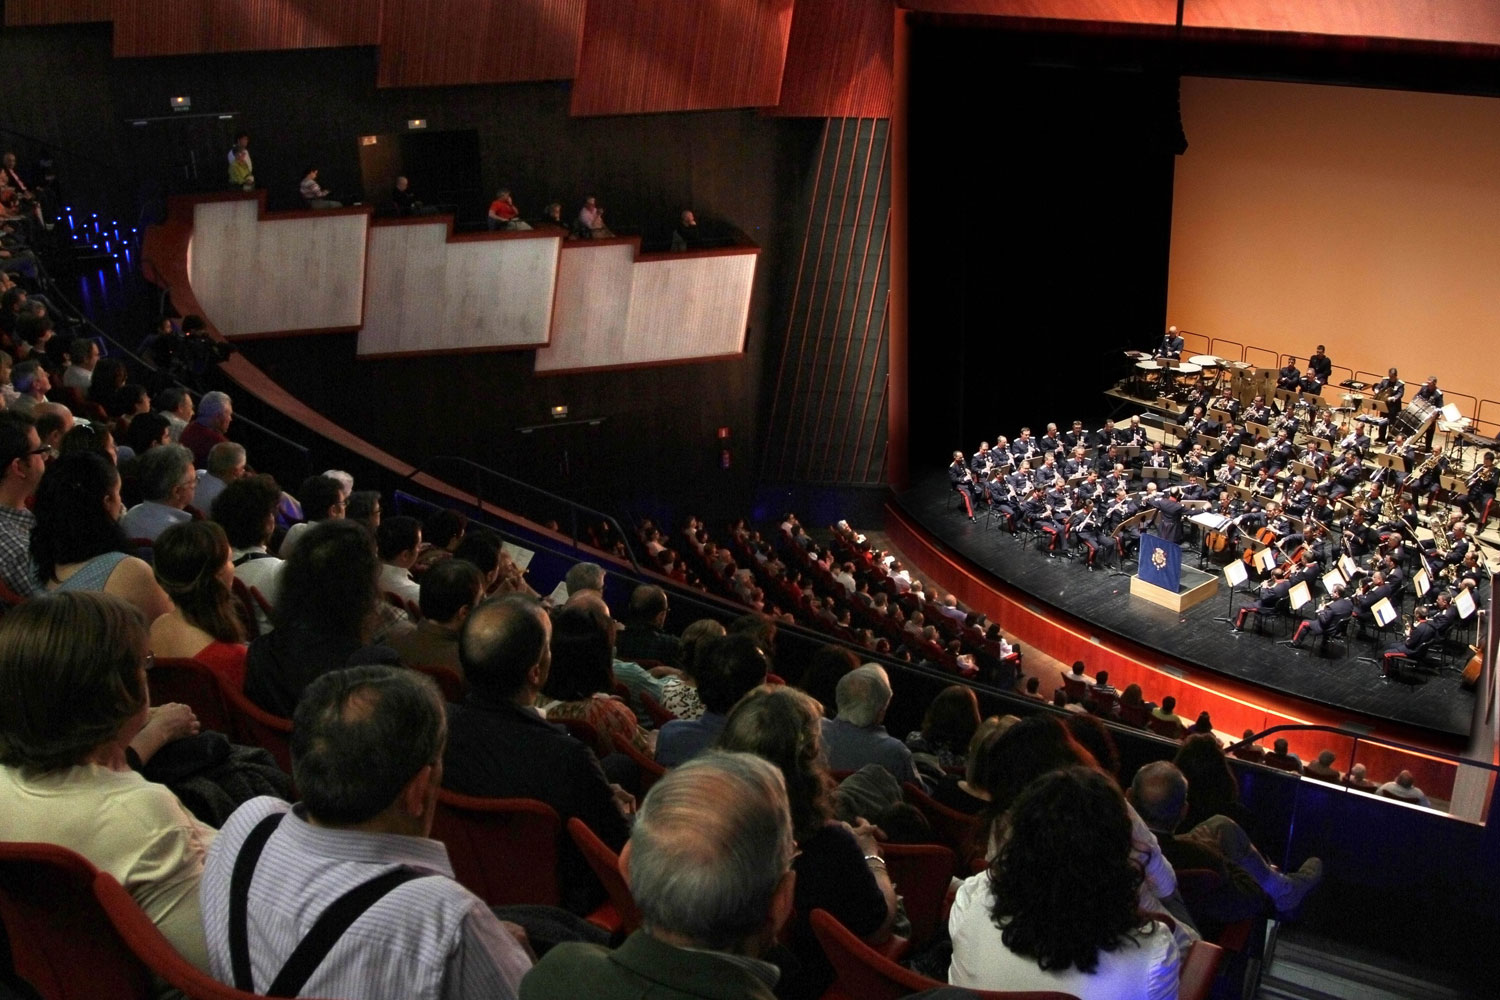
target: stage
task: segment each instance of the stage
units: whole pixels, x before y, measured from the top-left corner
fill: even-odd
[[[1327,658],[1318,656],[1310,639],[1301,650],[1281,644],[1290,635],[1284,624],[1257,635],[1253,626],[1238,634],[1220,619],[1231,613],[1228,583],[1219,575],[1217,594],[1179,613],[1131,595],[1132,560],[1122,566],[1131,576],[1111,575],[1112,563],[1089,573],[1082,562],[1055,557],[1000,528],[998,516],[986,527],[986,514],[977,508],[975,523],[966,517],[943,472],[923,480],[895,499],[899,507],[937,540],[994,577],[1071,616],[1127,640],[1189,664],[1316,705],[1346,711],[1371,722],[1382,719],[1434,733],[1464,737],[1470,733],[1475,694],[1461,688],[1457,669],[1420,675],[1420,684],[1383,681],[1380,666],[1358,658],[1378,657],[1380,650],[1368,640],[1354,640],[1346,657],[1342,643],[1329,643]],[[1198,566],[1197,544],[1183,544],[1183,568]],[[1254,598],[1237,589],[1232,598],[1235,609]]]

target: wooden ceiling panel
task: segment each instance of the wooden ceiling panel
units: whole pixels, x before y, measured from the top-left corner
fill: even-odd
[[[571,79],[574,73],[583,32],[585,0],[508,0],[498,3],[476,4],[471,0],[382,0],[378,86],[385,87],[427,86]]]
[[[772,114],[788,116],[829,117],[889,117],[891,103],[894,5],[892,0],[800,0],[794,12],[785,68],[782,79],[780,102]]]
[[[114,55],[127,57],[314,48],[377,44],[380,19],[380,0],[234,0],[111,0],[110,7],[114,26]]]

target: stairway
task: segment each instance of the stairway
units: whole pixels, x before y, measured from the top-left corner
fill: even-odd
[[[1442,972],[1419,967],[1398,956],[1338,946],[1283,928],[1274,945],[1271,961],[1264,971],[1257,996],[1258,1000],[1465,1000],[1486,995],[1480,991],[1437,980],[1446,978]],[[1422,932],[1413,930],[1413,952],[1420,952]]]

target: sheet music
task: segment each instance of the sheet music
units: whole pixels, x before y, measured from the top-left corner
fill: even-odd
[[[1375,619],[1380,628],[1386,626],[1397,620],[1398,616],[1389,598],[1383,598],[1370,607]]]
[[[1352,580],[1358,569],[1357,563],[1348,555],[1342,555],[1338,561],[1338,568],[1346,581]]]
[[[1427,570],[1424,568],[1417,571],[1413,578],[1413,584],[1417,597],[1425,596],[1431,588],[1431,581],[1430,576]]]
[[[1292,610],[1299,610],[1312,600],[1311,589],[1308,581],[1300,581],[1291,588],[1288,594]]]
[[[1224,575],[1231,588],[1245,584],[1249,577],[1249,570],[1241,559],[1234,559],[1224,566]]]
[[[1477,609],[1475,601],[1470,590],[1466,588],[1460,591],[1454,600],[1454,605],[1459,612],[1460,619],[1466,620],[1474,614]]]
[[[1257,551],[1252,558],[1257,569],[1264,573],[1270,572],[1275,566],[1275,553],[1272,548],[1267,547]]]
[[[1335,568],[1322,576],[1321,582],[1325,592],[1332,594],[1334,586],[1344,586],[1345,580],[1343,576],[1337,568]]]

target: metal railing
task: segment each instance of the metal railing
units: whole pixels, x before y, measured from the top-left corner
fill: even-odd
[[[630,535],[625,532],[613,516],[462,457],[454,455],[431,456],[405,477],[408,484],[424,473],[442,479],[434,469],[445,467],[462,469],[464,481],[472,477],[474,496],[481,511],[487,503],[543,524],[548,520],[555,520],[561,530],[561,520],[548,516],[559,511],[567,517],[568,535],[576,551],[583,534],[580,530],[580,514],[590,520],[608,525],[619,540],[634,571],[640,573],[641,567]],[[537,499],[554,509],[544,508],[538,515],[536,504]],[[458,485],[460,479],[450,478],[445,481]]]

